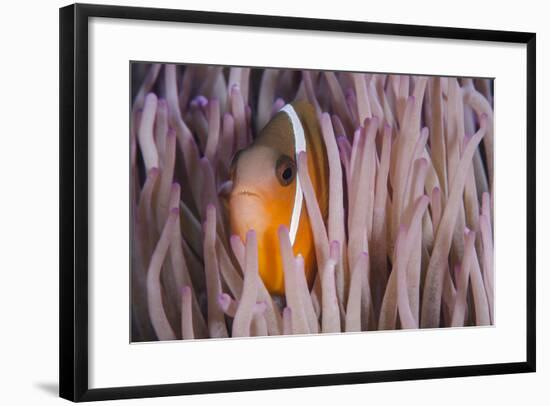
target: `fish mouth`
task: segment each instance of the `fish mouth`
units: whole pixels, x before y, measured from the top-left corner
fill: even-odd
[[[268,221],[268,213],[266,213],[266,205],[260,194],[247,188],[241,187],[233,191],[229,200],[229,210],[230,222],[232,233],[240,236],[243,241],[245,241],[247,231],[253,229],[258,233],[258,237],[261,241],[261,235],[266,228],[266,224]]]
[[[261,196],[259,194],[248,189],[239,189],[241,190],[234,191],[232,194],[233,197],[252,197],[261,200]]]

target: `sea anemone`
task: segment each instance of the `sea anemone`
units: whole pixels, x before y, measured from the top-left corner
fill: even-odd
[[[493,83],[490,79],[212,66],[132,63],[131,160],[131,288],[132,342],[145,341],[320,333],[491,325],[494,321],[493,228],[492,205],[493,165]],[[313,233],[317,272],[311,289],[306,281],[303,258],[293,253],[287,226],[280,226],[277,233],[284,272],[284,296],[270,295],[259,275],[257,231],[249,230],[244,241],[230,231],[226,198],[231,189],[230,164],[235,153],[250,144],[274,114],[294,100],[307,100],[315,109],[329,161],[329,219],[323,220],[308,171],[307,152],[297,155],[298,175]]]

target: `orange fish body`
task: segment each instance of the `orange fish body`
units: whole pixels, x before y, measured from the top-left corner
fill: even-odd
[[[236,154],[232,164],[233,188],[229,198],[230,225],[233,234],[238,235],[244,242],[247,230],[254,229],[258,237],[258,251],[259,273],[267,289],[273,294],[282,295],[285,291],[283,266],[278,236],[278,229],[282,224],[289,229],[294,256],[300,254],[304,257],[305,274],[310,288],[314,280],[316,265],[314,241],[306,206],[299,183],[297,171],[297,153],[304,149],[308,156],[308,171],[324,221],[328,214],[328,165],[326,152],[315,111],[309,103],[301,101],[287,105],[273,117],[250,146]]]

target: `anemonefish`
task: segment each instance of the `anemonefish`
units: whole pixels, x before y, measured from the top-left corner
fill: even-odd
[[[308,171],[324,221],[326,222],[328,207],[328,167],[327,154],[314,108],[308,102],[300,101],[284,106],[261,131],[251,145],[235,154],[231,166],[231,178],[233,186],[229,196],[229,214],[232,233],[238,235],[244,242],[247,231],[251,229],[256,230],[258,241],[258,262],[260,275],[269,292],[276,295],[283,295],[285,290],[283,268],[278,237],[278,229],[282,224],[288,228],[294,255],[300,254],[304,257],[305,275],[311,288],[315,275],[316,263],[313,237],[304,197],[297,171],[297,156],[302,151],[306,151],[308,158]]]

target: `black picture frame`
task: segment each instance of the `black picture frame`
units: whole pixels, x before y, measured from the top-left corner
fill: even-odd
[[[77,402],[101,400],[287,388],[456,377],[534,372],[536,367],[536,157],[536,33],[531,33],[348,21],[273,16],[82,4],[74,4],[60,9],[60,195],[60,328],[59,332],[60,340],[60,397]],[[521,362],[335,374],[273,377],[266,378],[90,389],[88,383],[88,171],[88,20],[93,17],[225,25],[356,33],[525,44],[527,52],[526,70],[527,92],[527,185],[526,276],[527,298],[526,349],[525,360]]]

